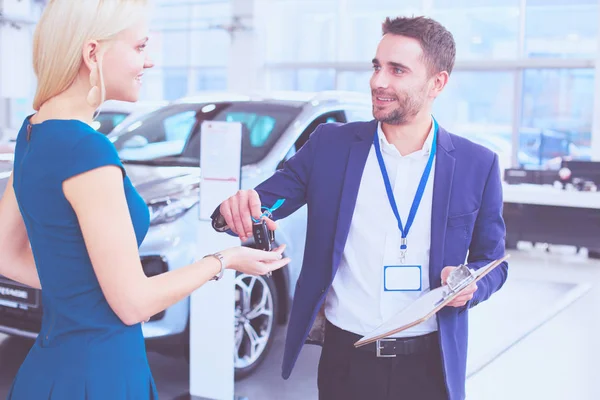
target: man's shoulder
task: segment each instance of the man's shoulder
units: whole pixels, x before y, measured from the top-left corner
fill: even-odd
[[[488,160],[492,160],[497,154],[488,148],[469,139],[454,133],[448,132],[451,138],[452,143],[456,150],[460,156],[465,156],[472,159]]]

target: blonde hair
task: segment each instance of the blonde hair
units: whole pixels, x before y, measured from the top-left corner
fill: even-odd
[[[75,80],[83,63],[82,50],[85,43],[90,40],[105,41],[111,40],[119,33],[135,24],[147,11],[147,0],[50,0],[43,13],[37,25],[34,36],[33,49],[33,66],[38,82],[32,109],[38,111],[45,102],[69,88]],[[103,102],[105,93],[100,54],[98,61],[97,81]]]

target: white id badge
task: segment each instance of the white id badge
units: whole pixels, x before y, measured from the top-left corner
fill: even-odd
[[[420,265],[410,264],[404,264],[401,260],[400,246],[401,236],[399,232],[393,231],[386,234],[383,264],[383,286],[384,292],[414,292],[422,290],[422,270]]]
[[[384,267],[384,291],[388,292],[391,291],[422,291],[422,269],[420,265],[389,265]]]

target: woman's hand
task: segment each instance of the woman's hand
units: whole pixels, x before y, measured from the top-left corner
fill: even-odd
[[[289,258],[283,258],[282,254],[286,246],[282,245],[274,250],[269,252],[246,247],[237,247],[228,249],[221,252],[224,258],[227,269],[233,269],[246,274],[253,275],[265,275],[286,265],[291,261]]]

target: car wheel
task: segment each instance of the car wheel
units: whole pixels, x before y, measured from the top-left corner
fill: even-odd
[[[276,286],[272,277],[247,275],[237,272],[235,282],[235,348],[234,357],[235,377],[239,379],[247,376],[253,372],[265,359],[274,339],[274,335],[277,325],[276,319],[278,302]]]

